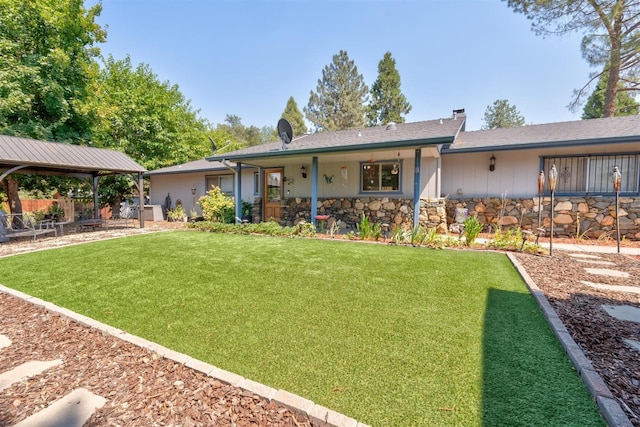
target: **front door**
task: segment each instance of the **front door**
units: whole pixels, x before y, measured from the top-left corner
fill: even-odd
[[[279,222],[281,213],[283,180],[283,173],[282,169],[268,169],[264,171],[264,218],[265,221],[274,221]]]

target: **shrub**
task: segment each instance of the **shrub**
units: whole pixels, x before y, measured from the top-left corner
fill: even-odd
[[[374,223],[370,222],[368,218],[362,213],[361,219],[360,223],[356,225],[360,238],[364,240],[379,240],[382,236],[381,223]]]
[[[199,203],[201,207],[203,216],[207,221],[225,223],[235,223],[234,200],[230,197],[224,194],[220,188],[213,185],[211,190],[207,192],[207,195],[200,198]]]
[[[464,224],[465,228],[464,230],[466,245],[471,247],[475,241],[475,240],[482,230],[483,226],[478,220],[476,216],[471,216],[465,220]]]

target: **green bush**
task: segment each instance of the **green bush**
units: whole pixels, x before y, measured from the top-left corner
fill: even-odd
[[[465,220],[464,224],[465,228],[464,230],[466,246],[472,246],[475,240],[482,230],[483,226],[478,220],[476,216],[470,216]]]
[[[361,219],[360,223],[356,225],[360,238],[364,240],[379,240],[382,236],[382,231],[380,223],[374,223],[370,222],[368,218],[362,213]]]
[[[220,188],[216,186],[212,186],[211,190],[207,192],[207,195],[200,198],[199,200],[199,204],[202,210],[203,217],[208,221],[212,222],[227,223],[235,223],[234,199],[224,194]]]

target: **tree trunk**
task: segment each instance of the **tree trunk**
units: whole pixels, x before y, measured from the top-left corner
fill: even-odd
[[[9,175],[6,178],[4,183],[3,183],[7,194],[10,213],[15,214],[22,214],[22,207],[18,192],[18,184],[17,180]]]
[[[13,214],[22,214],[22,207],[18,192],[18,183],[16,179],[9,175],[2,182],[3,188],[7,194],[10,213]],[[16,226],[20,226],[17,223]]]
[[[615,19],[613,29],[609,34],[611,48],[609,70],[609,78],[606,90],[605,101],[603,112],[603,117],[607,118],[615,116],[616,108],[616,102],[620,71],[621,53],[621,44],[620,37],[622,30],[622,21],[623,17],[620,13]]]

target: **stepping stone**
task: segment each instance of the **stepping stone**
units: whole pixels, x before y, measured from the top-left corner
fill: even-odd
[[[568,254],[568,255],[575,258],[592,259],[601,259],[601,257],[596,255],[583,254],[579,253],[572,253]]]
[[[10,346],[12,343],[10,339],[7,336],[0,334],[0,349]]]
[[[0,392],[14,383],[33,376],[37,375],[50,368],[64,363],[61,359],[56,359],[51,361],[30,361],[22,364],[4,373],[0,374]]]
[[[626,286],[620,286],[603,284],[586,281],[581,281],[582,284],[595,288],[603,290],[615,291],[633,293],[640,294],[640,287]]]
[[[627,278],[629,277],[629,273],[623,272],[617,270],[600,268],[585,268],[585,271],[591,274],[622,278]]]
[[[622,340],[628,345],[638,351],[640,351],[640,342],[634,340],[628,339],[627,339]]]
[[[54,402],[46,408],[32,415],[13,427],[82,427],[95,411],[100,408],[106,403],[106,399],[100,396],[94,394],[83,388],[78,388],[62,398]]]
[[[640,308],[634,307],[627,305],[616,306],[608,305],[602,305],[602,307],[607,313],[613,317],[617,318],[619,320],[635,322],[640,323]]]
[[[586,263],[596,265],[603,265],[612,266],[616,265],[614,262],[606,261],[591,260],[585,259],[576,259],[575,262]]]

